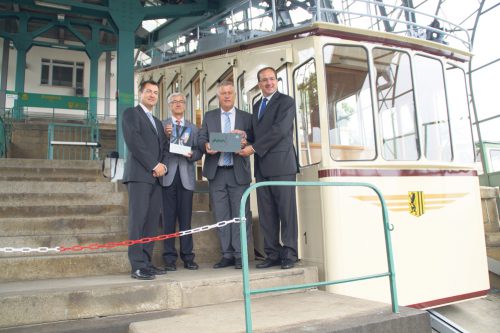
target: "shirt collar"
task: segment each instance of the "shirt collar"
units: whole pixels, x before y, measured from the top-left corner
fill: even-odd
[[[152,112],[150,111],[149,110],[146,106],[141,103],[139,103],[139,105],[143,110],[143,111],[152,115]]]
[[[228,111],[224,111],[221,107],[220,111],[221,109],[221,115],[223,114],[227,114],[231,116],[234,112],[235,111],[235,107],[234,106]]]
[[[277,89],[274,93],[266,97],[263,96],[262,99],[266,98],[268,103],[272,97],[277,93]]]
[[[182,127],[185,123],[184,117],[183,117],[178,120],[180,120],[180,124]],[[172,117],[172,122],[175,124],[177,124],[177,121],[178,119],[174,117]]]

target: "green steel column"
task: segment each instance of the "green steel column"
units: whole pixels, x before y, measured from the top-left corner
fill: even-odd
[[[131,1],[109,0],[110,14],[118,30],[117,63],[117,88],[118,92],[117,97],[117,127],[116,135],[117,149],[121,157],[125,157],[126,149],[123,137],[122,120],[122,115],[126,108],[134,106],[134,59],[135,37],[135,32],[137,28],[141,23],[144,17],[144,9],[139,1]]]
[[[13,41],[17,51],[16,68],[15,90],[19,95],[24,93],[25,81],[26,59],[26,55],[28,51],[32,45],[32,35],[27,31],[28,19],[27,15],[19,15],[19,32],[14,36]],[[19,107],[15,107],[13,113],[13,119],[22,119],[22,111]]]
[[[99,58],[103,51],[103,50],[99,45],[99,27],[92,25],[92,39],[86,43],[86,52],[90,60],[90,73],[89,96],[89,112],[88,116],[91,123],[95,123],[97,120],[97,114],[98,80],[98,64]],[[107,81],[110,78],[106,78]]]

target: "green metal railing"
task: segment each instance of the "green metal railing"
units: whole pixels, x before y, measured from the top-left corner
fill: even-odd
[[[50,160],[56,159],[65,160],[95,160],[99,159],[98,151],[100,146],[99,141],[99,128],[97,123],[84,125],[80,124],[68,124],[50,123],[48,126],[48,151],[47,158]]]
[[[251,301],[250,299],[251,295],[281,291],[296,290],[352,282],[389,276],[392,307],[392,312],[399,313],[395,276],[394,264],[392,246],[390,232],[392,230],[388,220],[388,214],[385,201],[380,191],[374,185],[367,183],[343,182],[304,182],[282,181],[268,181],[256,183],[250,186],[244,193],[241,200],[240,209],[240,236],[242,261],[243,289],[245,309],[246,333],[252,332]],[[366,187],[372,189],[377,195],[381,203],[384,228],[384,232],[388,267],[388,272],[364,276],[356,277],[348,279],[287,286],[253,290],[250,290],[249,272],[248,263],[248,254],[246,224],[245,211],[246,202],[251,191],[256,188],[265,186],[329,186],[352,187]]]

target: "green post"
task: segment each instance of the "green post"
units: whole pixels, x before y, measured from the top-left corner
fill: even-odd
[[[282,181],[268,181],[256,183],[250,186],[243,194],[240,204],[240,235],[242,262],[243,286],[243,291],[245,311],[246,333],[252,333],[251,299],[251,295],[256,294],[299,289],[305,289],[315,287],[338,284],[377,278],[388,277],[390,282],[390,288],[392,307],[393,313],[399,313],[397,294],[392,246],[390,234],[391,228],[389,223],[387,209],[385,201],[380,191],[374,185],[367,183],[341,182],[304,182]],[[367,187],[373,190],[377,195],[381,203],[383,220],[388,272],[334,281],[328,281],[298,285],[286,286],[255,290],[250,290],[248,262],[248,253],[246,233],[245,206],[250,192],[254,189],[263,186],[330,186]]]
[[[123,137],[122,120],[123,112],[128,108],[134,106],[134,59],[135,37],[135,32],[137,28],[141,23],[144,17],[144,8],[139,1],[131,1],[109,0],[109,6],[110,14],[118,30],[117,61],[117,115],[116,119],[117,123],[116,139],[119,156],[124,158],[126,154],[126,149]]]

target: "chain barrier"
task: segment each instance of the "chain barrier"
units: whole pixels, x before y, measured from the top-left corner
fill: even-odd
[[[87,250],[110,249],[121,246],[131,246],[137,244],[144,244],[156,241],[167,240],[165,239],[180,237],[206,231],[215,228],[220,228],[232,223],[240,223],[240,218],[234,218],[231,220],[221,221],[211,225],[207,225],[191,229],[170,234],[165,234],[153,237],[147,237],[136,240],[127,240],[119,242],[110,242],[102,244],[96,243],[85,245],[77,245],[69,247],[60,246],[52,248],[44,247],[33,248],[27,247],[18,248],[10,247],[0,247],[0,252],[9,253],[26,253],[35,252],[44,253],[53,251],[54,252],[63,252],[72,251],[77,252]]]

